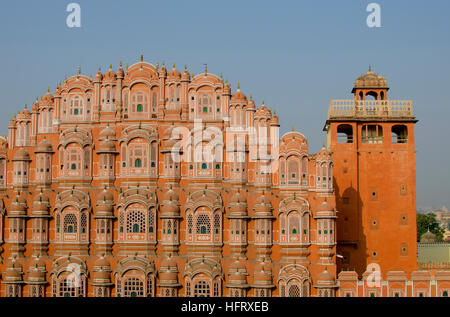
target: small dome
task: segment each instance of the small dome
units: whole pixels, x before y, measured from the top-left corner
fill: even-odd
[[[46,266],[44,261],[39,257],[35,257],[30,263],[29,266],[32,267],[37,267],[41,269],[44,269],[45,271]]]
[[[94,271],[92,274],[92,276],[94,281],[98,283],[99,282],[110,282],[110,274],[108,271],[101,269],[97,271]]]
[[[269,198],[263,194],[257,198],[255,202],[255,205],[270,205],[271,207],[271,202]]]
[[[114,197],[112,193],[105,188],[103,191],[99,192],[97,196],[97,202],[107,201],[110,202],[114,200]]]
[[[107,140],[103,140],[105,141],[102,141],[99,147],[99,151],[104,152],[112,152],[116,151],[115,143],[113,141]]]
[[[437,242],[437,238],[435,234],[434,234],[428,229],[429,230],[425,233],[421,235],[420,240],[421,243],[433,243]]]
[[[386,89],[390,89],[388,88],[386,79],[382,76],[373,72],[372,71],[370,65],[369,67],[369,71],[364,74],[363,74],[356,79],[354,83],[354,87],[352,91],[353,93],[359,88],[374,88],[381,89],[379,88]]]
[[[163,199],[163,200],[172,201],[177,201],[179,200],[179,196],[177,192],[176,192],[171,189],[170,189],[164,194]]]
[[[159,72],[159,76],[161,77],[165,77],[167,76],[167,72],[166,68],[164,64],[164,61]]]
[[[120,65],[117,72],[117,78],[124,78],[125,73],[124,72],[122,65],[122,62],[120,62]]]
[[[235,102],[242,103],[247,103],[247,98],[244,93],[241,92],[239,88],[232,96],[231,99],[231,103]]]
[[[335,280],[333,275],[325,269],[324,271],[320,273],[317,277],[317,281],[320,282],[333,282],[334,284],[334,280]]]
[[[115,139],[116,135],[116,134],[115,130],[108,126],[102,130],[99,135],[100,139],[101,138],[107,139],[105,138],[111,139]]]
[[[110,264],[108,260],[102,255],[94,262],[94,270],[98,270],[102,269],[108,271],[110,270]]]
[[[115,81],[117,77],[115,73],[112,69],[112,68],[111,64],[109,69],[105,74],[103,78],[103,81]]]
[[[185,64],[185,68],[181,76],[181,79],[184,81],[189,81],[190,79],[190,75],[188,71],[187,72],[187,68]]]
[[[53,94],[52,96],[49,91],[48,89],[48,91],[45,95],[41,97],[41,103],[48,104],[53,104],[54,100]]]
[[[41,191],[38,195],[34,196],[33,201],[34,202],[47,202],[48,204],[49,200],[49,197],[42,192]]]
[[[168,75],[168,78],[175,79],[179,79],[181,78],[181,74],[175,67],[175,63],[173,66],[173,69],[170,70],[167,75]]]
[[[5,280],[8,281],[21,281],[22,279],[22,266],[20,262],[15,260],[16,259],[11,259],[8,263],[6,267]]]
[[[231,262],[230,268],[229,266],[230,270],[244,270],[246,269],[244,264],[240,261],[237,258],[232,264]]]
[[[239,191],[235,193],[230,200],[230,204],[233,203],[246,203],[247,201],[245,197],[239,192]]]
[[[334,208],[326,201],[322,202],[318,207],[318,211],[320,212],[327,211],[329,212],[330,211],[334,211]]]
[[[170,140],[165,141],[163,150],[161,151],[164,152],[169,152],[176,151],[177,149],[178,140],[172,139],[168,139]]]
[[[94,81],[97,82],[101,82],[103,79],[103,75],[100,70],[100,67],[99,70],[96,74],[94,78]]]
[[[164,257],[161,262],[161,268],[164,268],[164,270],[172,269],[177,271],[178,270],[177,263],[174,258],[170,256],[171,257]]]
[[[13,161],[30,161],[30,156],[28,152],[23,148],[21,148],[15,152],[13,157]]]
[[[39,143],[35,151],[35,153],[53,153],[52,145],[51,144],[48,140],[44,138]]]
[[[16,195],[13,199],[10,204],[9,211],[10,214],[21,215],[26,215],[27,206],[26,201],[22,196],[18,195]]]

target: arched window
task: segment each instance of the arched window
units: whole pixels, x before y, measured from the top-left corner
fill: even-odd
[[[364,125],[362,128],[362,143],[373,144],[382,144],[383,142],[383,131],[381,126],[379,125]]]
[[[337,127],[337,143],[353,143],[353,129],[351,125],[347,124],[342,124]]]
[[[290,157],[288,160],[288,184],[298,184],[299,182],[299,164],[297,158],[293,157]]]
[[[194,286],[194,297],[210,297],[210,287],[208,283],[208,282],[201,280],[199,281],[197,281]]]
[[[295,285],[291,285],[289,286],[288,295],[290,297],[300,297],[300,290],[298,286],[299,285],[293,284]]]
[[[211,225],[209,216],[205,214],[200,214],[197,219],[196,232],[198,234],[210,234]]]
[[[201,168],[203,169],[207,169],[207,163],[202,163]]]
[[[135,162],[134,166],[138,168],[142,167],[142,162],[140,158],[137,158],[135,161]]]
[[[448,297],[448,291],[444,291],[442,294],[443,297]]]
[[[188,218],[187,222],[188,224],[188,234],[192,234],[193,220],[192,214],[189,214],[187,220]]]
[[[126,279],[124,283],[124,287],[123,292],[124,290],[124,297],[143,297],[144,295],[144,285],[143,281],[139,278],[135,277],[129,277],[131,278]]]
[[[143,110],[143,105],[142,104],[138,104],[137,107],[137,112],[142,112]]]
[[[407,126],[403,125],[394,125],[392,128],[392,143],[407,143],[408,141],[408,130]]]
[[[133,210],[127,213],[127,233],[144,233],[145,231],[145,216],[144,212],[137,210]]]
[[[77,231],[77,219],[74,213],[66,213],[64,217],[64,232],[67,233],[76,233]]]

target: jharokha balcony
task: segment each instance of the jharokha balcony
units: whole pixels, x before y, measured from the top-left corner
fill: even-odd
[[[360,118],[362,119],[367,118],[378,118],[413,119],[414,117],[412,107],[412,100],[361,100],[354,99],[350,100],[331,100],[331,102],[328,111],[328,119]]]

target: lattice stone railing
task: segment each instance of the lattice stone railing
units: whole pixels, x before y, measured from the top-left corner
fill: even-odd
[[[398,118],[402,117],[409,118],[413,118],[412,104],[412,100],[331,100],[328,112],[328,119],[347,117],[357,117],[361,118],[380,117],[387,117],[385,118],[393,117]]]

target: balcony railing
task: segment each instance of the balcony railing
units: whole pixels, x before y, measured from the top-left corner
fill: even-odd
[[[413,118],[412,104],[412,100],[331,100],[328,112],[328,119],[347,117],[369,118],[378,117]]]

